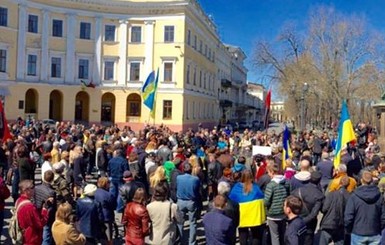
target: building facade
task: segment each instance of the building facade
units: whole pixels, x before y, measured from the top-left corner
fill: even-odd
[[[29,114],[38,120],[49,118],[57,120],[125,125],[129,125],[136,130],[142,128],[145,123],[156,124],[165,124],[174,130],[183,130],[195,126],[199,123],[209,127],[217,124],[222,116],[221,106],[223,77],[236,85],[227,99],[237,106],[245,106],[245,89],[247,70],[243,67],[244,53],[238,48],[227,48],[219,39],[215,25],[195,0],[144,1],[100,0],[2,0],[0,4],[0,93],[5,103],[5,112],[9,120],[14,120],[18,117],[26,118]],[[159,70],[159,80],[155,111],[155,118],[151,118],[149,110],[142,105],[141,88],[149,73],[154,70]],[[229,112],[232,117],[238,116],[235,112]]]
[[[276,121],[283,122],[287,120],[284,116],[284,101],[272,101],[271,104],[271,118]]]

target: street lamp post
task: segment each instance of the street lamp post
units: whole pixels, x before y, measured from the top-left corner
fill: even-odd
[[[305,125],[306,127],[305,122],[305,95],[308,90],[308,83],[304,83],[302,88],[301,103],[301,131],[304,131],[305,129]]]

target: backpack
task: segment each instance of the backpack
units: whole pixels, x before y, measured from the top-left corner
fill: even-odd
[[[11,209],[12,216],[9,223],[9,230],[8,230],[10,237],[12,240],[13,244],[20,245],[24,244],[23,243],[23,231],[20,227],[18,221],[17,214],[20,208],[31,201],[27,200],[24,200],[22,201],[16,205],[16,207]]]

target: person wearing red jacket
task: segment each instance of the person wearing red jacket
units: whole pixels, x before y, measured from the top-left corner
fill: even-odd
[[[48,212],[46,206],[49,202],[53,202],[53,198],[48,198],[42,209],[40,213],[35,205],[30,201],[34,195],[34,186],[32,180],[24,180],[20,182],[19,187],[21,195],[16,202],[15,206],[18,208],[17,217],[20,228],[24,231],[23,234],[23,245],[42,245],[43,226],[47,223],[48,216]]]

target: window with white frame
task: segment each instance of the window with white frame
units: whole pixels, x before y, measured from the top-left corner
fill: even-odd
[[[89,60],[87,59],[79,59],[78,68],[78,78],[81,79],[88,79],[89,77]]]
[[[197,47],[197,37],[198,36],[194,35],[194,43],[193,48],[196,49]]]
[[[59,57],[52,57],[51,60],[51,77],[54,78],[60,78],[61,76],[61,58]]]
[[[8,24],[8,9],[3,7],[0,7],[0,26],[7,26]]]
[[[194,68],[193,81],[193,85],[196,85],[196,72],[197,68],[195,66]]]
[[[203,42],[204,41],[200,40],[199,45],[199,52],[202,53],[203,49]]]
[[[200,74],[199,83],[199,87],[202,88],[202,81],[203,77],[202,70],[200,70]]]
[[[7,69],[7,50],[5,49],[0,49],[0,72],[2,73],[6,73]]]
[[[116,26],[114,25],[105,25],[105,33],[104,40],[107,41],[113,41],[111,42],[115,41],[115,34]]]
[[[28,56],[27,75],[30,76],[36,76],[37,74],[37,55],[33,54],[29,54]]]
[[[141,36],[142,30],[141,26],[132,26],[131,29],[131,43],[141,43]]]
[[[61,20],[53,19],[52,22],[52,36],[57,37],[62,37],[63,35],[63,21]]]
[[[172,82],[173,80],[173,62],[164,62],[164,77],[163,81],[166,82]]]
[[[174,42],[174,26],[165,26],[164,29],[164,42],[168,43],[173,42]]]
[[[115,62],[113,61],[105,61],[104,64],[104,80],[105,80],[109,81],[114,80],[114,72]]]
[[[28,32],[34,33],[38,33],[38,16],[36,15],[31,15],[31,13],[28,17]]]
[[[130,62],[130,81],[139,81],[140,79],[140,62],[134,61],[136,62]]]
[[[87,40],[91,39],[91,23],[83,22],[81,22],[80,25],[80,36],[79,34],[80,39],[89,39]]]

